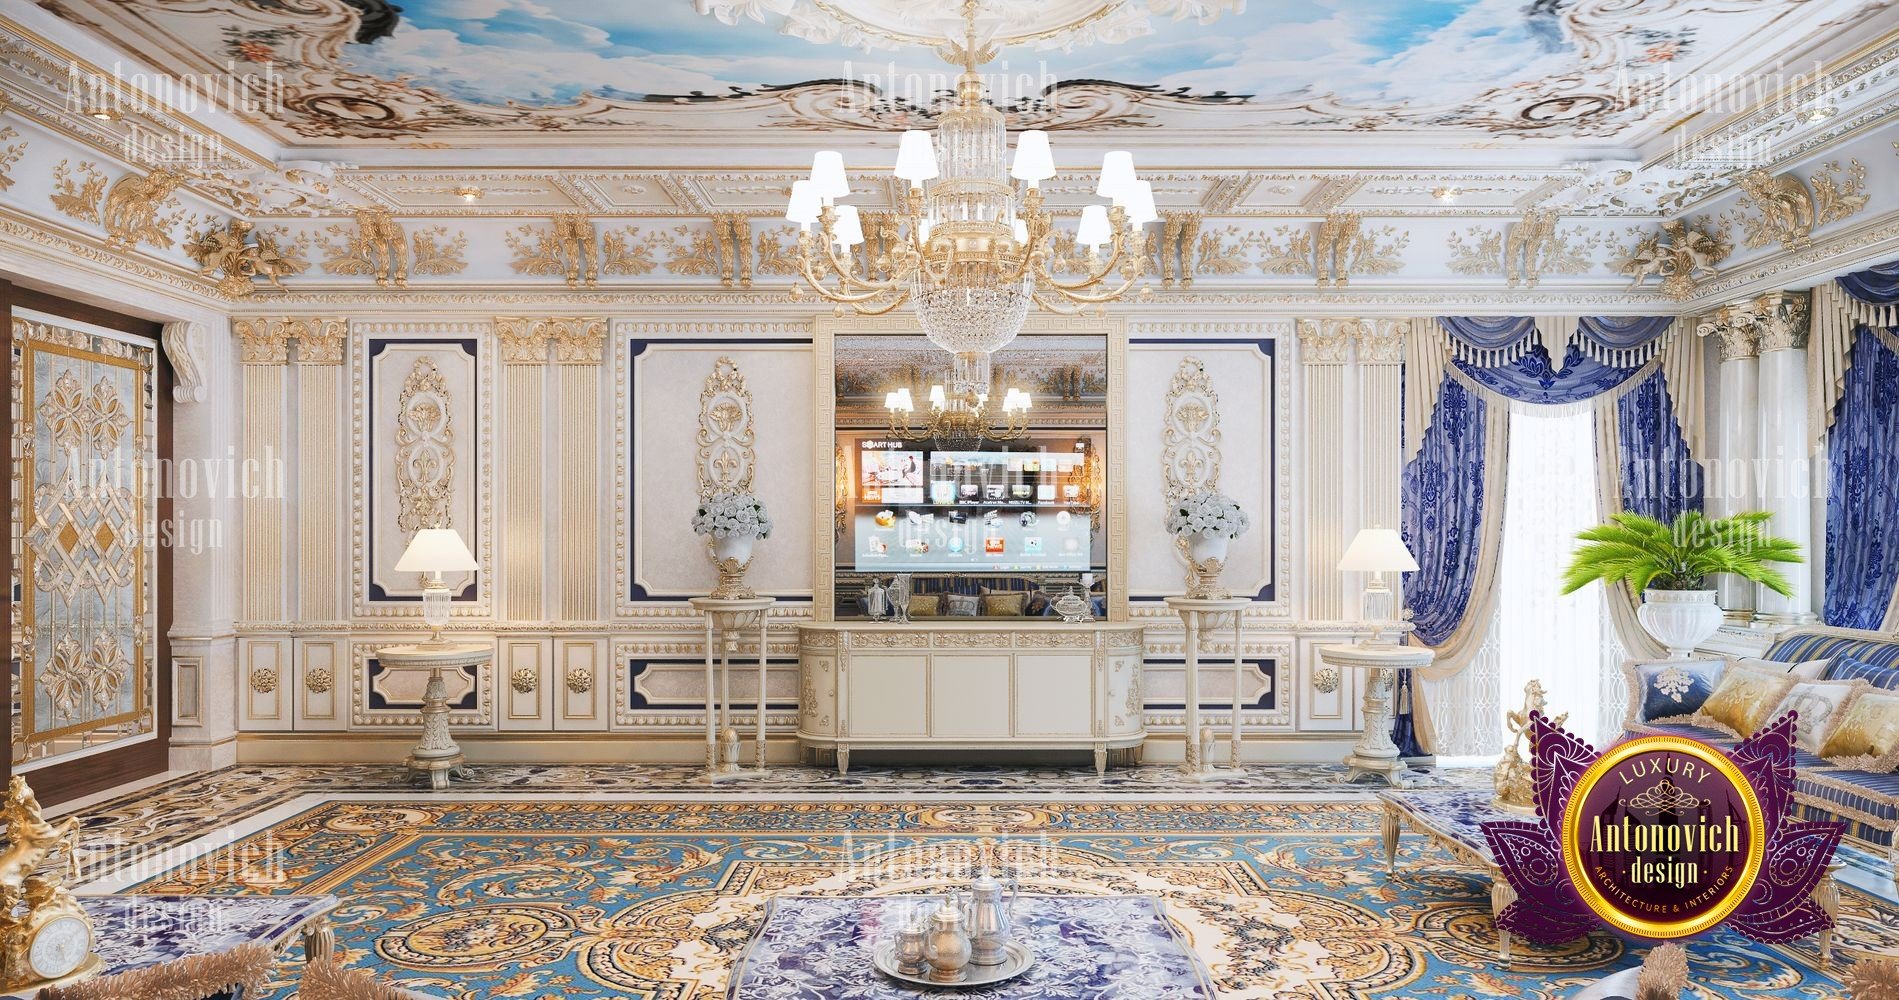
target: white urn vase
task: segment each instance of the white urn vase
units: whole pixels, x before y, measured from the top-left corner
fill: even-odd
[[[1222,533],[1206,531],[1192,533],[1188,537],[1190,558],[1195,563],[1202,563],[1210,559],[1222,561],[1226,558],[1230,541],[1229,537]]]
[[[1694,648],[1717,632],[1725,616],[1716,602],[1717,592],[1713,590],[1666,590],[1650,588],[1643,593],[1643,603],[1637,611],[1638,619],[1647,632],[1668,650],[1672,659],[1687,659],[1692,656]]]

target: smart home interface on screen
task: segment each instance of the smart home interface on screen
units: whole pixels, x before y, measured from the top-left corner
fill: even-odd
[[[985,571],[1008,572],[1078,572],[1089,570],[1092,546],[1088,491],[1083,484],[1086,452],[1019,452],[927,450],[908,442],[865,440],[859,444],[859,481],[857,485],[855,569],[860,572]]]

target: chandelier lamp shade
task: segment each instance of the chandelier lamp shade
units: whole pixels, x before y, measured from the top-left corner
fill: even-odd
[[[907,130],[899,140],[894,175],[908,184],[897,210],[886,213],[864,212],[840,201],[852,193],[841,153],[826,150],[815,154],[809,178],[792,184],[785,218],[800,227],[794,300],[814,294],[837,308],[876,317],[910,304],[927,339],[959,358],[958,368],[973,380],[952,385],[950,394],[969,397],[986,384],[987,357],[1017,336],[1031,307],[1070,315],[1126,298],[1141,276],[1146,253],[1143,225],[1158,219],[1151,184],[1137,179],[1129,152],[1107,152],[1095,192],[1108,203],[1085,206],[1075,230],[1058,231],[1040,186],[1057,173],[1048,135],[1038,130],[1020,133],[1010,158],[1005,118],[990,100],[976,66],[994,56],[994,48],[979,46],[972,12],[966,41],[944,46],[963,66],[952,105],[937,116],[935,132]]]

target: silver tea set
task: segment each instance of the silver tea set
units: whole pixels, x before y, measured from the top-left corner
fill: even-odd
[[[1008,885],[988,871],[982,871],[966,889],[953,890],[932,909],[921,908],[896,931],[894,942],[888,949],[891,967],[885,971],[912,982],[942,985],[986,983],[1013,977],[1029,967],[1029,951],[1015,940],[1012,915],[1017,892],[1012,879]]]

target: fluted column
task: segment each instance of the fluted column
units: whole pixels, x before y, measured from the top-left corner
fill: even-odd
[[[1699,335],[1719,337],[1721,360],[1718,374],[1720,411],[1714,442],[1715,459],[1705,479],[1706,503],[1709,515],[1725,517],[1757,506],[1754,470],[1758,453],[1759,427],[1754,403],[1759,393],[1758,341],[1750,301],[1723,305],[1697,327]],[[1725,574],[1718,579],[1719,603],[1733,619],[1750,620],[1756,605],[1753,584]]]
[[[1299,357],[1304,368],[1301,381],[1302,420],[1308,436],[1304,454],[1303,484],[1306,509],[1303,548],[1306,579],[1310,588],[1309,616],[1323,621],[1357,616],[1358,604],[1346,601],[1346,585],[1336,567],[1353,530],[1357,511],[1349,507],[1351,463],[1348,456],[1354,443],[1348,433],[1347,365],[1361,321],[1346,319],[1318,319],[1298,321]]]
[[[1809,329],[1809,298],[1806,292],[1776,292],[1762,296],[1753,303],[1754,326],[1759,347],[1759,398],[1753,410],[1758,422],[1760,505],[1774,515],[1768,530],[1795,542],[1806,554],[1812,551],[1812,475],[1808,433],[1807,376],[1807,344]],[[1788,597],[1758,586],[1755,606],[1761,617],[1792,624],[1814,621],[1811,574],[1797,566],[1786,574],[1794,592]]]

